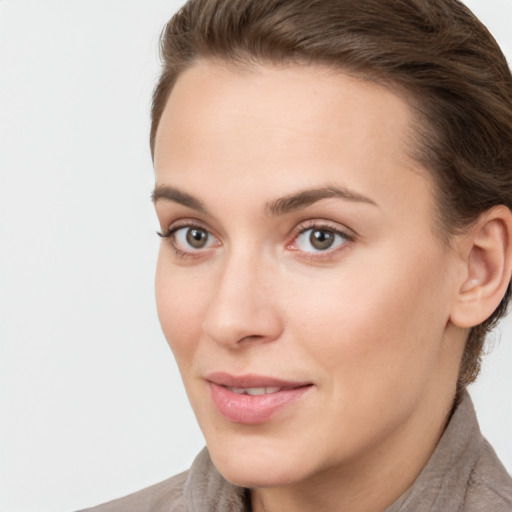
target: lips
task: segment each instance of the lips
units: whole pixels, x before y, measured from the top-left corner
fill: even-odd
[[[312,384],[308,382],[286,381],[270,377],[253,375],[235,376],[224,373],[215,373],[207,375],[213,402],[220,414],[231,422],[249,425],[259,424],[268,421],[299,399],[311,388]]]

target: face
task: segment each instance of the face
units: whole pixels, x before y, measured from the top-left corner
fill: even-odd
[[[203,61],[181,75],[169,99],[157,133],[155,156],[156,179],[155,204],[163,236],[155,285],[161,326],[179,365],[183,380],[215,465],[227,479],[244,486],[278,486],[304,482],[330,470],[343,471],[413,447],[418,433],[432,424],[439,397],[452,390],[457,376],[457,355],[446,340],[455,279],[452,257],[435,232],[432,180],[408,155],[408,135],[414,122],[406,103],[383,87],[320,67],[260,67],[245,71]]]

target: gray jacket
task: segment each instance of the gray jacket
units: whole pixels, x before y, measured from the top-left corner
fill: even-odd
[[[466,392],[461,402],[455,411],[439,443],[429,461],[411,488],[383,512],[512,512],[512,480],[489,444],[481,434],[472,402]],[[205,448],[197,457],[189,470],[160,483],[125,497],[83,512],[247,512],[248,508],[246,504],[247,490],[230,484],[216,470]]]

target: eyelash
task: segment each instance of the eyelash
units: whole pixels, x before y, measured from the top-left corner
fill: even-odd
[[[348,232],[348,230],[344,230],[329,224],[324,221],[308,221],[298,225],[296,229],[291,242],[287,244],[287,248],[301,253],[301,257],[312,260],[316,260],[329,259],[340,251],[345,249],[347,244],[355,240],[356,236]],[[302,251],[293,246],[296,244],[299,237],[309,231],[322,231],[331,233],[335,236],[340,237],[345,241],[332,249],[313,251]]]
[[[300,224],[295,228],[292,240],[286,244],[287,249],[301,253],[302,257],[311,260],[316,260],[327,259],[339,251],[344,249],[347,243],[353,242],[357,236],[348,233],[347,231],[333,226],[321,221],[309,221]],[[314,231],[312,230],[329,232],[344,239],[343,243],[333,249],[320,250],[308,252],[297,249],[294,245],[299,237],[308,231]],[[186,229],[197,229],[205,231],[211,236],[215,236],[204,225],[189,222],[169,227],[165,232],[157,232],[158,236],[164,239],[167,239],[174,250],[177,257],[181,259],[198,259],[203,257],[210,248],[186,251],[179,248],[176,244],[175,235],[179,230]]]
[[[175,236],[176,232],[183,229],[197,229],[205,231],[209,234],[213,236],[209,230],[205,227],[200,224],[195,224],[188,222],[189,223],[180,224],[173,226],[169,227],[166,231],[162,232],[157,231],[157,235],[163,239],[166,239],[174,250],[177,257],[181,259],[197,259],[202,257],[207,249],[194,251],[185,251],[181,249],[176,245]]]

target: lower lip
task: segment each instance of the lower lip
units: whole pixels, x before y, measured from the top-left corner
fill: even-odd
[[[250,395],[234,393],[226,387],[210,382],[211,395],[214,403],[221,415],[232,422],[247,425],[251,425],[263,423],[274,417],[286,407],[300,398],[312,387],[306,386],[296,388],[284,389],[275,393],[254,396]]]

